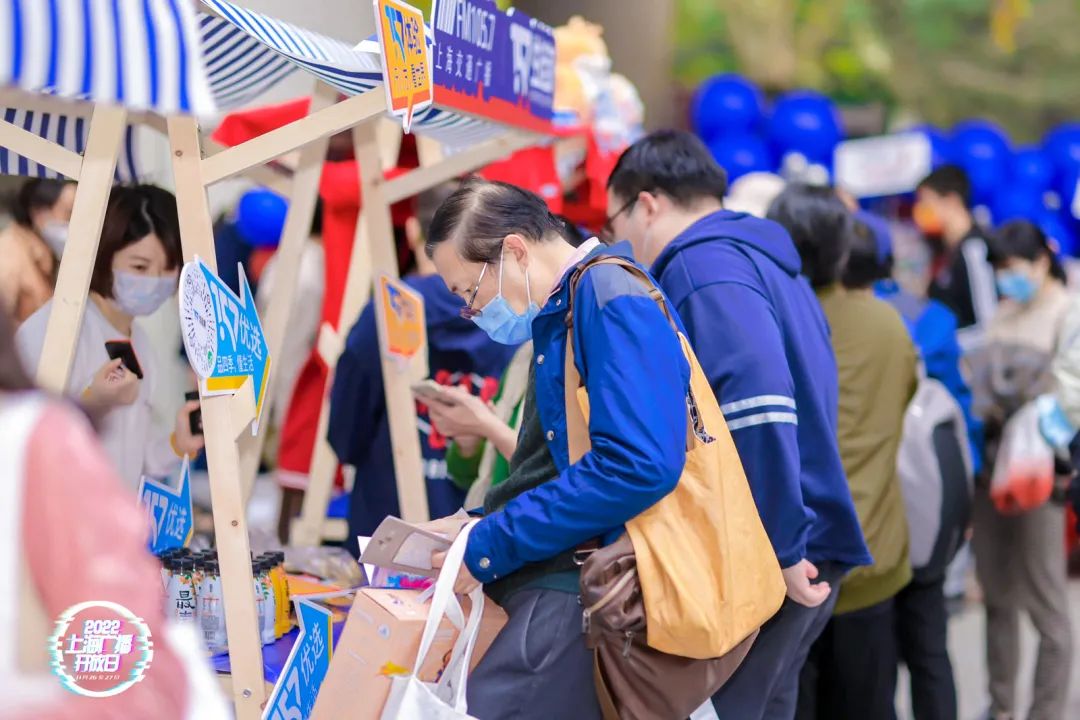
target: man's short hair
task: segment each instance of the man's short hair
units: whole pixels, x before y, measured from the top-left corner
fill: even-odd
[[[961,166],[949,164],[941,166],[934,170],[918,184],[917,189],[928,189],[941,196],[957,195],[965,207],[971,208],[971,183],[965,170]]]
[[[691,206],[700,200],[708,198],[722,200],[727,190],[727,175],[703,143],[691,133],[678,130],[661,130],[648,135],[627,148],[619,159],[606,185],[615,195],[628,201],[637,197],[640,192],[664,193],[682,207]]]

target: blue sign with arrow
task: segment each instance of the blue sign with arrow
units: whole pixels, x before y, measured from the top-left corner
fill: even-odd
[[[196,373],[203,381],[204,395],[234,394],[250,376],[252,382],[257,410],[251,433],[257,433],[268,385],[270,366],[269,349],[242,265],[239,272],[241,291],[239,297],[199,257],[185,264],[180,277],[179,301],[182,335],[189,362]]]
[[[152,531],[149,548],[152,553],[157,554],[175,548],[186,547],[193,534],[193,511],[190,490],[189,460],[185,455],[180,475],[179,488],[174,488],[144,476],[137,495],[152,521]]]
[[[271,694],[263,715],[263,720],[306,720],[310,717],[321,685],[328,671],[333,649],[332,612],[307,600],[297,599],[295,605],[300,627],[300,632]]]

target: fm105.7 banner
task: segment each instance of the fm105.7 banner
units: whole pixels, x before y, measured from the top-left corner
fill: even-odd
[[[541,131],[550,130],[555,84],[555,38],[551,27],[519,11],[500,12],[493,0],[434,0],[431,24],[434,36],[431,62],[436,104],[523,128]]]

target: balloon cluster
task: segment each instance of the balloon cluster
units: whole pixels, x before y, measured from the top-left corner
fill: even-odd
[[[984,206],[995,224],[1022,218],[1037,223],[1068,254],[1078,253],[1077,235],[1080,230],[1080,198],[1076,198],[1080,172],[1080,122],[1062,124],[1047,134],[1041,145],[1016,148],[1001,127],[987,120],[975,119],[960,122],[949,132],[930,126],[914,127],[930,141],[933,167],[950,163],[962,166],[970,177],[974,204]],[[752,172],[777,172],[785,177],[827,182],[831,171],[833,151],[844,135],[836,103],[818,92],[803,90],[788,92],[767,103],[759,87],[737,74],[722,74],[709,79],[698,88],[691,107],[692,126],[733,180]]]

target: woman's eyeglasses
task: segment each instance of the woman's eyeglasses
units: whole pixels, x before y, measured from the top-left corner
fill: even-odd
[[[483,310],[473,307],[484,275],[489,263],[485,263],[470,294],[466,306],[460,309],[459,313],[462,318],[470,320],[481,315]]]

